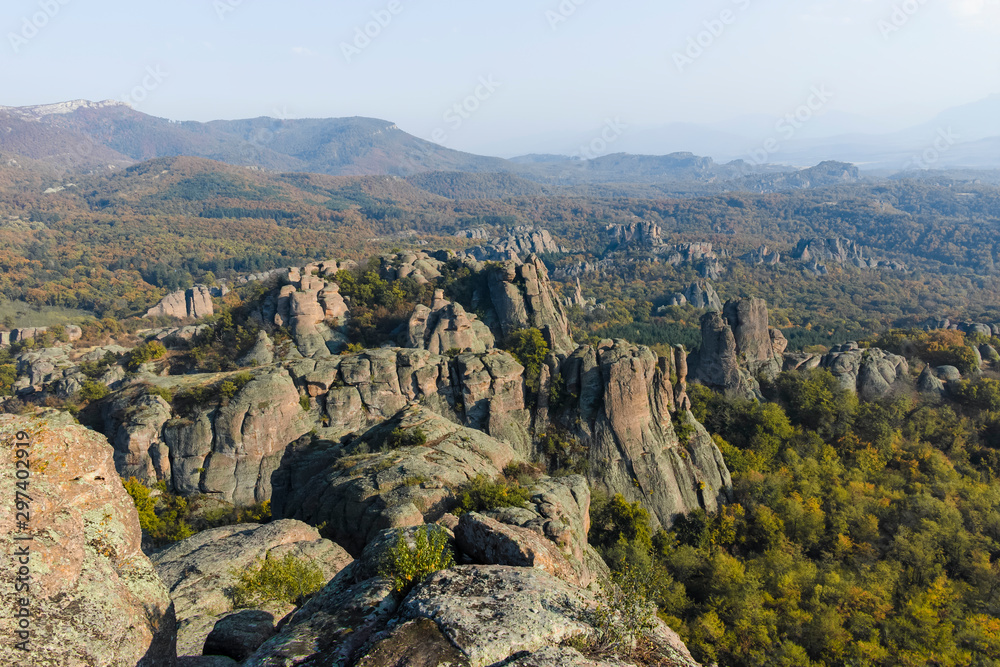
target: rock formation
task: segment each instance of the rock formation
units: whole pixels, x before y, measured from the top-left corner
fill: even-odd
[[[247,568],[265,557],[282,558],[289,554],[306,559],[320,567],[326,579],[330,579],[351,562],[351,557],[338,545],[321,537],[315,528],[294,520],[279,520],[265,525],[251,524],[232,525],[200,532],[157,553],[152,558],[156,572],[168,588],[175,608],[178,625],[177,638],[177,656],[200,656],[207,638],[217,622],[233,612],[232,602],[225,592],[236,581],[232,572]],[[294,609],[289,605],[274,604],[266,610],[279,619]]]
[[[520,457],[510,446],[476,430],[461,427],[428,410],[412,405],[391,422],[369,430],[346,450],[334,447],[316,447],[308,443],[287,453],[289,461],[276,478],[277,490],[272,506],[275,515],[292,517],[315,524],[325,523],[327,534],[356,554],[379,532],[388,528],[411,526],[435,521],[452,508],[454,491],[481,473],[491,479],[500,476],[504,467]],[[418,433],[423,435],[426,445],[393,446],[393,434]],[[389,449],[381,453],[367,454],[380,448]]]
[[[498,319],[498,325],[504,337],[519,329],[535,327],[542,331],[552,350],[560,354],[569,354],[575,347],[570,332],[567,318],[549,282],[547,269],[542,261],[535,256],[531,256],[525,263],[508,262],[501,267],[490,271],[488,277],[490,297]]]
[[[556,577],[543,569],[509,565],[462,565],[432,574],[402,600],[393,595],[388,580],[374,575],[382,544],[393,544],[400,531],[386,531],[353,565],[340,572],[327,587],[300,609],[276,636],[266,642],[244,663],[244,667],[262,667],[272,665],[309,664],[321,656],[329,664],[354,664],[367,667],[400,665],[485,667],[489,665],[555,666],[560,665],[628,666],[633,663],[616,660],[607,663],[588,661],[577,651],[562,644],[567,638],[588,636],[595,631],[589,620],[597,602],[592,592]],[[651,637],[658,661],[682,667],[697,666],[677,636],[658,620]],[[405,539],[412,539],[412,531],[404,531]]]
[[[709,312],[701,318],[702,344],[698,360],[697,378],[706,385],[732,395],[752,398],[760,396],[757,378],[772,378],[782,370],[784,352],[788,343],[779,330],[769,327],[769,316],[765,302],[760,299],[740,299],[727,302],[721,312]]]
[[[889,353],[877,348],[859,349],[856,343],[847,343],[835,347],[822,359],[821,366],[828,369],[844,388],[857,393],[863,400],[874,400],[887,394],[894,385],[908,377],[909,369],[905,358]]]
[[[747,264],[760,265],[767,265],[771,266],[778,265],[781,260],[781,254],[777,251],[772,251],[765,245],[761,245],[760,247],[741,256],[740,259]]]
[[[718,311],[722,311],[722,304],[716,292],[711,284],[707,282],[697,283],[691,284],[682,295],[686,301],[696,308],[713,310]]]
[[[171,293],[162,299],[158,304],[147,311],[145,317],[171,317],[181,319],[189,318],[194,319],[199,319],[211,316],[214,312],[211,289],[203,285],[198,285],[189,289]]]
[[[688,412],[689,400],[685,392],[687,369],[684,349],[676,348],[674,358],[659,358],[649,348],[631,345],[623,341],[604,341],[596,348],[585,346],[574,352],[564,363],[561,371],[567,395],[577,398],[569,408],[576,436],[588,447],[590,461],[589,476],[591,484],[612,494],[620,493],[631,501],[642,501],[658,524],[670,527],[677,516],[698,508],[714,511],[729,491],[730,477],[721,455],[708,435]],[[674,420],[689,426],[685,442],[681,442],[674,427]]]
[[[18,571],[7,563],[0,571],[4,614],[0,624],[5,639],[0,645],[0,663],[7,665],[85,665],[115,667],[170,667],[175,664],[176,623],[169,595],[141,548],[141,532],[135,507],[114,469],[111,448],[102,436],[75,423],[70,416],[52,410],[32,416],[0,415],[0,440],[8,462],[0,471],[0,480],[9,494],[9,510],[0,513],[0,541],[8,557],[25,547],[31,553],[21,562],[30,573],[30,654],[17,650],[15,580]],[[29,461],[30,530],[16,526],[14,509],[15,473],[13,446],[18,431],[30,436]],[[17,541],[16,535],[32,534],[33,540]]]
[[[469,351],[481,354],[495,345],[494,337],[490,329],[475,316],[467,313],[461,305],[447,301],[442,290],[436,290],[431,308],[421,305],[417,305],[408,323],[408,347],[425,349],[436,355],[444,354],[450,350]]]

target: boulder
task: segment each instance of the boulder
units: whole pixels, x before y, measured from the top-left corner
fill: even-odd
[[[922,393],[934,396],[943,396],[945,389],[945,385],[934,373],[932,367],[928,365],[924,367],[917,381],[917,389]]]
[[[568,561],[551,541],[530,529],[509,525],[475,512],[469,512],[462,515],[455,531],[456,545],[475,563],[493,565],[506,565],[541,569],[565,581],[576,584],[580,583]]]
[[[325,523],[325,531],[355,555],[376,535],[385,529],[418,525],[435,521],[451,509],[454,503],[454,491],[481,473],[491,479],[501,476],[504,466],[520,458],[510,446],[479,431],[462,427],[421,406],[411,405],[391,421],[372,428],[346,449],[342,447],[317,447],[309,443],[290,451],[288,462],[276,479],[277,492],[272,507],[275,515],[296,518],[315,524]],[[404,444],[408,433],[423,435],[424,445],[408,445],[374,454],[358,453],[382,449],[395,432]]]
[[[202,531],[155,554],[152,559],[157,573],[169,589],[178,619],[177,655],[201,655],[206,639],[218,621],[232,612],[232,603],[225,590],[234,583],[233,570],[239,571],[266,557],[283,558],[288,554],[307,559],[319,566],[328,580],[352,561],[351,557],[338,545],[321,537],[316,529],[298,521],[280,520],[267,524],[239,524]],[[265,610],[283,616],[292,608],[277,608]]]
[[[0,440],[9,464],[0,468],[0,480],[10,494],[10,511],[0,512],[0,540],[5,554],[15,554],[17,549],[26,549],[31,578],[29,655],[15,649],[14,613],[19,608],[15,594],[16,571],[12,566],[0,569],[1,596],[4,612],[0,625],[5,639],[0,645],[0,663],[10,665],[34,664],[115,667],[172,667],[175,663],[176,622],[168,592],[141,549],[141,531],[135,506],[114,469],[113,452],[104,437],[77,424],[65,413],[49,411],[30,416],[0,415]],[[16,481],[28,481],[27,493],[30,497],[30,528],[15,525],[14,495]],[[15,478],[14,443],[22,431],[32,444],[26,450],[31,472],[30,478]],[[15,539],[31,534],[32,540]]]
[[[856,343],[850,342],[835,348],[822,359],[821,365],[829,370],[840,383],[843,388],[856,393],[864,400],[875,400],[889,393],[892,387],[905,381],[909,374],[909,367],[904,357],[886,352],[878,348],[859,349]]]
[[[460,304],[452,303],[445,299],[443,291],[439,290],[434,293],[434,299],[431,309],[423,305],[417,305],[408,323],[408,346],[428,350],[433,354],[440,355],[452,350],[464,352],[482,353],[494,347],[494,337],[489,328],[474,315],[468,314]]]
[[[225,656],[241,663],[276,633],[274,614],[261,610],[246,609],[225,616],[217,621],[205,641],[203,654]]]
[[[700,321],[701,327],[702,344],[698,358],[696,377],[707,386],[730,395],[748,398],[758,398],[760,394],[759,383],[741,363],[739,351],[733,330],[720,312],[711,311],[702,316]]]

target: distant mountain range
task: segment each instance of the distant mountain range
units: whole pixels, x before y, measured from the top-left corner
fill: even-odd
[[[673,123],[657,127],[632,128],[616,141],[614,149],[641,154],[686,151],[724,161],[742,159],[755,161],[768,141],[773,141],[773,149],[764,151],[764,162],[804,167],[826,160],[835,160],[856,164],[863,170],[893,172],[911,169],[1000,168],[1000,94],[979,101],[947,110],[926,122],[900,131],[889,131],[887,124],[836,111],[820,112],[804,121],[791,124],[785,120],[765,115],[745,116],[728,122],[711,124]],[[557,150],[554,146],[543,145],[535,150]],[[566,151],[576,143],[566,140]]]
[[[389,121],[363,117],[285,120],[269,118],[206,122],[180,122],[154,117],[116,101],[96,102],[78,101],[27,107],[0,107],[0,154],[23,158],[25,162],[69,172],[115,170],[153,159],[180,156],[201,157],[237,166],[255,167],[274,172],[306,172],[333,175],[365,175],[420,176],[421,188],[454,198],[529,196],[568,189],[609,196],[652,195],[743,189],[757,192],[838,184],[861,178],[847,158],[853,149],[882,150],[863,137],[852,143],[807,145],[806,139],[782,149],[811,169],[736,159],[723,163],[688,152],[669,152],[663,155],[616,153],[587,160],[561,155],[528,155],[510,160],[456,151],[412,136]],[[953,142],[944,153],[953,158],[967,156],[971,167],[991,166],[987,160],[973,160],[992,151],[1000,167],[999,139],[986,136],[993,127],[981,108],[957,110],[952,125],[977,125],[974,142]],[[899,137],[893,145],[899,155],[918,135]],[[734,132],[716,132],[714,140],[733,140]],[[687,127],[688,137],[709,136]],[[921,167],[900,163],[899,170]],[[745,127],[761,125],[759,118]]]

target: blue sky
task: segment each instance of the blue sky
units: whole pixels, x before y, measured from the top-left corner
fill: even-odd
[[[422,138],[441,137],[448,147],[502,154],[505,148],[559,135],[592,134],[613,118],[632,127],[652,127],[673,122],[715,122],[755,113],[776,118],[806,102],[816,85],[833,92],[823,110],[874,118],[890,129],[923,122],[944,109],[1000,93],[1000,0],[615,0],[384,0],[343,2],[239,0],[6,0],[0,24],[0,105],[28,105],[74,99],[130,99],[140,111],[169,118],[203,120],[260,116],[319,117],[362,115],[389,119]],[[355,41],[367,25],[373,38]]]

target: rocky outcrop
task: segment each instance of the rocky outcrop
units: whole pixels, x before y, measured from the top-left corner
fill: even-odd
[[[246,505],[272,498],[271,478],[283,461],[288,445],[313,430],[323,440],[336,442],[394,417],[411,402],[418,401],[451,420],[485,432],[508,443],[525,458],[531,454],[531,416],[526,407],[522,367],[508,353],[494,349],[482,354],[465,353],[453,359],[414,349],[378,349],[358,354],[292,361],[283,366],[261,366],[249,372],[252,378],[227,400],[214,389],[237,374],[159,378],[149,380],[175,395],[172,404],[142,384],[119,391],[101,403],[102,430],[115,446],[115,461],[122,476],[135,476],[148,485],[163,479],[171,490],[182,495],[206,494],[230,503]],[[203,393],[202,403],[193,403],[185,397]]]
[[[760,396],[759,384],[749,371],[741,365],[738,348],[733,330],[720,312],[710,311],[701,317],[701,329],[702,343],[697,362],[696,378],[707,386],[732,396],[755,398]]]
[[[686,301],[696,308],[713,310],[718,311],[722,311],[722,304],[716,292],[711,284],[707,282],[701,283],[692,283],[683,294]]]
[[[856,343],[848,343],[835,347],[821,359],[821,366],[830,370],[843,388],[856,393],[864,400],[875,400],[888,394],[894,386],[905,381],[909,373],[909,367],[904,357],[886,352],[877,348],[859,349]]]
[[[497,315],[498,326],[503,336],[508,336],[518,329],[537,328],[542,331],[552,350],[557,353],[568,354],[575,348],[569,329],[568,320],[549,282],[547,269],[541,260],[533,255],[524,263],[508,262],[501,267],[490,271],[488,277],[490,298]]]
[[[148,485],[164,479],[172,490],[183,495],[208,494],[230,503],[245,505],[270,499],[271,493],[271,475],[277,468],[287,445],[314,427],[309,413],[303,411],[298,390],[287,370],[272,366],[254,370],[250,380],[228,400],[210,389],[232,376],[188,376],[160,380],[161,387],[172,391],[180,400],[180,407],[168,404],[161,396],[149,393],[143,386],[134,386],[112,396],[101,405],[103,430],[115,448],[115,460],[119,473],[125,477],[135,476]],[[186,406],[183,397],[194,390],[207,391],[204,402]]]
[[[762,298],[731,300],[724,305],[723,315],[734,334],[737,352],[753,376],[772,378],[781,371],[783,354],[787,346],[787,341],[778,329],[769,327],[769,315],[767,306]]]
[[[526,507],[508,507],[476,514],[464,514],[454,528],[456,542],[462,551],[477,564],[512,565],[541,568],[570,583],[587,587],[608,573],[601,557],[586,543],[590,525],[590,489],[586,478],[579,476],[555,478],[544,477],[534,482],[531,499]]]
[[[436,521],[453,507],[455,490],[480,474],[492,479],[500,476],[504,467],[519,457],[511,447],[479,431],[462,427],[426,409],[413,405],[391,421],[369,430],[347,449],[306,443],[289,451],[287,461],[276,480],[277,489],[272,506],[275,515],[296,518],[318,525],[324,522],[326,534],[356,554],[378,533],[388,528],[411,526]],[[411,441],[406,434],[421,435]],[[373,454],[365,453],[380,449],[388,450]]]
[[[0,441],[8,463],[0,471],[0,480],[9,492],[9,511],[0,512],[0,541],[8,557],[25,548],[28,554],[20,562],[30,573],[30,654],[16,650],[15,616],[19,608],[14,582],[19,572],[8,564],[0,570],[3,617],[0,623],[5,639],[0,646],[0,663],[8,665],[77,665],[93,667],[169,667],[175,664],[176,623],[170,597],[141,548],[141,532],[135,507],[113,468],[112,450],[102,436],[77,424],[67,415],[51,411],[32,416],[0,415]],[[13,444],[18,432],[25,432],[31,444],[27,449],[31,473],[27,494],[30,498],[30,530],[15,525],[14,498],[15,473]],[[14,539],[31,533],[33,540],[22,541]]]
[[[608,224],[606,230],[609,240],[616,245],[637,244],[650,247],[658,246],[663,244],[660,226],[653,222],[642,221],[625,224]]]
[[[423,305],[417,305],[408,323],[408,347],[425,349],[437,355],[453,350],[481,353],[493,347],[495,342],[494,337],[490,329],[475,316],[467,313],[461,305],[447,301],[442,290],[437,290],[430,308]]]
[[[754,265],[767,265],[772,266],[780,264],[781,256],[778,251],[771,251],[766,245],[762,245],[755,250],[749,252],[740,257],[743,262]]]
[[[846,238],[830,238],[826,239],[806,238],[800,240],[792,254],[793,258],[809,264],[815,264],[820,261],[851,265],[860,268],[883,268],[895,270],[907,270],[907,266],[900,262],[876,259],[865,256],[865,249],[854,241]]]
[[[783,368],[783,354],[787,346],[787,341],[778,329],[769,327],[769,317],[766,303],[761,299],[739,299],[727,302],[721,313],[709,312],[701,318],[702,344],[698,361],[697,378],[708,386],[733,395],[747,397],[759,397],[759,385],[756,378],[773,378]]]
[[[219,622],[234,610],[226,591],[235,581],[234,571],[240,571],[267,557],[283,559],[288,554],[306,559],[319,566],[328,581],[353,560],[340,546],[321,537],[315,528],[297,521],[280,520],[269,524],[240,524],[202,531],[155,554],[152,559],[157,573],[169,589],[178,620],[177,651],[179,656],[201,655],[207,638]],[[291,611],[293,607],[277,605],[265,610],[279,619]]]
[[[731,483],[729,473],[717,448],[687,409],[690,404],[686,393],[687,361],[683,349],[677,348],[672,358],[659,357],[648,348],[634,346],[622,341],[604,341],[596,348],[588,346],[580,348],[565,361],[561,371],[567,394],[576,398],[562,417],[572,419],[572,424],[564,424],[588,448],[590,460],[589,475],[591,484],[611,494],[620,493],[631,501],[642,501],[658,524],[670,527],[677,516],[698,508],[714,511],[728,494]],[[679,440],[673,420],[687,425],[684,443]]]
[[[214,312],[211,289],[203,285],[198,285],[189,289],[170,293],[157,304],[146,312],[145,317],[171,317],[181,319],[189,318],[194,319],[199,319],[211,316]]]
[[[464,565],[433,573],[402,600],[392,595],[388,580],[369,574],[375,569],[360,562],[342,572],[291,618],[287,625],[244,663],[245,667],[310,664],[321,658],[325,664],[351,664],[370,667],[407,665],[484,667],[497,664],[598,665],[605,663],[587,662],[576,650],[561,645],[566,640],[595,633],[591,620],[597,601],[591,592],[561,580],[543,570],[528,567]],[[690,667],[697,666],[675,634],[659,621],[651,637],[658,659],[668,664]],[[633,664],[616,660],[612,664],[622,667]],[[384,539],[394,539],[391,532]]]

